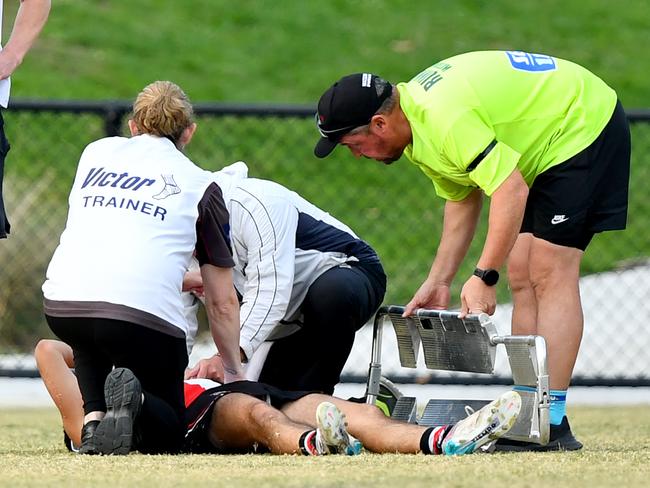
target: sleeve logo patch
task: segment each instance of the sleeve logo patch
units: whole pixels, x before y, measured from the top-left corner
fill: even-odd
[[[540,54],[536,54],[519,51],[506,51],[506,55],[507,55],[513,68],[524,71],[535,72],[551,71],[556,69],[556,65],[555,61],[551,56]]]

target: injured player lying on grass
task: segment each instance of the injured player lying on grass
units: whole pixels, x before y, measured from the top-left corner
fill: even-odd
[[[379,453],[467,454],[503,435],[513,426],[521,407],[521,399],[515,391],[508,391],[486,406],[454,425],[433,427],[424,427],[393,420],[387,417],[376,406],[351,402],[319,393],[283,391],[261,383],[242,381],[221,385],[209,380],[191,380],[185,382],[185,399],[188,423],[186,439],[186,453],[219,453],[224,454],[254,452],[315,455],[334,454],[358,454],[363,447],[369,451]],[[71,348],[62,342],[42,339],[36,347],[35,354],[41,376],[61,415],[68,447],[73,450],[82,443],[81,430],[83,419],[82,401],[76,379],[72,371],[73,355]],[[96,454],[126,454],[137,449],[137,415],[143,396],[138,380],[130,370],[118,367],[108,376],[105,389],[108,411],[103,421],[115,422],[122,437],[112,450]]]

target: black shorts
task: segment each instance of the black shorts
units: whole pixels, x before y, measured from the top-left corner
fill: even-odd
[[[3,193],[2,194],[4,168],[5,158],[10,148],[10,146],[5,136],[4,127],[4,123],[0,112],[0,239],[6,238],[10,231],[10,225],[7,219],[4,206]]]
[[[222,454],[230,453],[213,445],[209,440],[208,433],[211,425],[212,415],[216,402],[224,396],[230,393],[242,393],[262,400],[274,407],[279,409],[286,404],[316,392],[306,391],[285,391],[263,383],[248,381],[237,381],[209,389],[200,394],[186,409],[186,418],[188,427],[185,442],[184,452],[196,454],[205,454],[209,453]],[[250,450],[253,451],[253,445]]]
[[[566,161],[538,175],[530,189],[521,230],[555,244],[585,250],[595,233],[608,230],[620,230],[626,227],[630,162],[630,133],[627,118],[621,105],[618,101],[611,119],[596,140],[584,150]]]

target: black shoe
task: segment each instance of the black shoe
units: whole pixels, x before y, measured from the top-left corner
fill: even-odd
[[[99,453],[104,454],[125,455],[134,449],[134,423],[140,411],[142,400],[142,391],[140,383],[131,370],[124,368],[117,368],[107,376],[104,391],[107,410],[106,414],[99,424],[94,435],[95,444]]]
[[[77,449],[68,435],[64,429],[64,445],[69,452],[71,452],[78,453],[78,447]]]
[[[99,420],[92,420],[83,425],[81,433],[81,445],[77,451],[66,433],[64,440],[66,442],[66,446],[70,451],[88,455],[100,454],[95,443],[94,434],[100,422]]]
[[[505,438],[501,438],[496,442],[495,451],[509,451],[513,452],[534,451],[540,452],[551,451],[573,451],[580,450],[584,445],[576,439],[572,433],[567,417],[564,416],[560,425],[550,425],[550,434],[548,444],[542,445],[534,443],[518,441]]]
[[[64,435],[64,445],[69,452],[75,453],[79,454],[80,447],[74,444],[70,437],[68,435],[65,430],[63,431]]]

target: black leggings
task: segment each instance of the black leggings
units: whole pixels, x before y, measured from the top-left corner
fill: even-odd
[[[0,111],[0,239],[6,238],[10,231],[10,225],[6,216],[5,212],[2,189],[3,187],[3,179],[5,158],[10,148],[10,146],[6,138],[4,130],[4,122]]]
[[[144,401],[136,426],[137,449],[145,453],[176,452],[181,448],[185,432],[183,379],[188,360],[185,340],[148,328],[128,322],[108,319],[55,317],[46,315],[47,321],[52,331],[62,340],[72,347],[75,361],[75,371],[84,403],[84,414],[94,411],[106,411],[104,396],[104,382],[113,367],[124,367],[130,369],[141,383],[144,395]]]
[[[341,266],[333,268],[324,273],[310,286],[307,295],[300,308],[304,318],[304,323],[299,331],[287,337],[274,341],[261,372],[259,381],[285,390],[296,391],[320,391],[327,394],[332,394],[352,348],[356,332],[371,318],[381,304],[386,290],[386,277],[379,263],[349,266]]]

